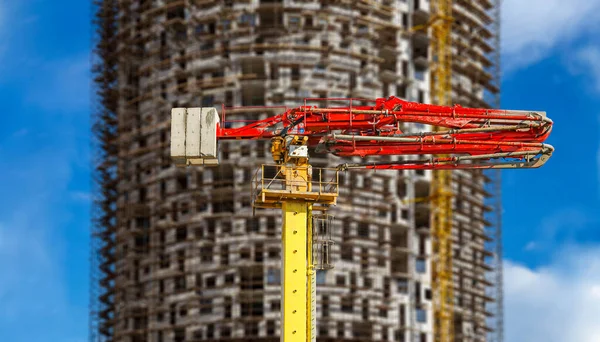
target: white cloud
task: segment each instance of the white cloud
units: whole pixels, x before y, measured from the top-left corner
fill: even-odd
[[[567,341],[588,342],[600,342],[600,248],[591,249],[567,248],[558,254],[554,262],[550,266],[534,269],[507,261],[505,265],[505,306],[506,342],[563,342]]]
[[[598,198],[600,198],[600,139],[597,139],[597,144],[596,165],[597,180],[598,192]],[[600,131],[600,114],[598,117],[598,131]]]
[[[588,45],[580,48],[567,58],[567,66],[572,75],[579,76],[587,83],[585,88],[596,95],[600,94],[600,45],[596,44],[597,45]],[[600,199],[600,140],[598,140],[598,144],[596,152],[596,166],[598,185],[598,195]],[[600,132],[600,115],[598,115],[598,129]]]
[[[555,247],[559,241],[568,240],[574,237],[585,229],[598,223],[600,218],[596,213],[590,213],[584,208],[576,206],[559,208],[541,219],[539,226],[536,227],[536,240],[528,242],[523,250],[530,251],[548,250]]]
[[[600,26],[600,0],[573,0],[569,1],[559,0],[504,0],[502,10],[502,51],[504,55],[505,69],[511,70],[528,65],[546,57],[552,49]]]
[[[600,142],[599,140],[599,144],[597,152],[597,168],[598,188],[599,198],[600,196]]]
[[[524,249],[527,251],[531,251],[534,250],[538,247],[536,242],[532,241],[530,241],[525,247]]]
[[[593,45],[588,45],[576,50],[572,56],[569,56],[568,64],[570,72],[575,75],[581,75],[591,84],[588,88],[596,92],[600,93],[600,47]]]
[[[6,12],[5,8],[5,4],[3,0],[0,0],[0,39],[2,39],[2,42],[0,42],[0,58],[3,54],[4,50],[6,50],[7,46],[6,42],[4,42],[4,29],[6,25],[5,24],[5,12]]]
[[[0,0],[0,28],[3,27],[6,19],[6,4],[5,0]]]
[[[541,224],[542,234],[548,239],[554,239],[561,230],[568,229],[573,232],[584,227],[593,220],[593,216],[588,215],[582,208],[574,207],[567,207],[555,211],[549,216],[543,218]]]
[[[13,138],[17,138],[25,136],[29,133],[29,130],[26,128],[22,128],[12,133],[11,137]]]
[[[70,193],[72,199],[79,202],[84,202],[91,203],[92,199],[93,201],[93,197],[92,193],[83,191],[74,191]]]
[[[82,288],[87,284],[86,254],[87,245],[87,216],[75,199],[70,197],[70,191],[77,189],[80,182],[74,182],[80,171],[76,164],[82,157],[87,145],[77,144],[77,127],[70,118],[62,117],[51,120],[49,124],[41,128],[50,132],[61,132],[43,137],[36,133],[41,129],[35,125],[44,113],[36,111],[23,111],[31,118],[30,123],[21,133],[32,136],[24,142],[16,138],[6,139],[1,143],[7,152],[0,151],[0,169],[2,173],[0,180],[0,192],[5,196],[0,196],[0,319],[0,335],[12,341],[68,340],[57,336],[86,336],[82,328],[85,324],[85,299],[81,299]],[[41,330],[23,330],[23,322],[28,322],[29,326],[38,326]],[[75,223],[75,218],[84,220]]]
[[[62,265],[64,264],[64,225],[68,220],[68,213],[57,205],[72,176],[72,171],[67,158],[75,151],[71,149],[56,150],[56,145],[51,144],[31,152],[26,149],[18,149],[24,155],[5,162],[0,154],[0,168],[4,171],[0,185],[11,198],[3,203],[0,213],[0,301],[0,325],[22,320],[25,316],[34,319],[48,318],[67,309],[66,287]],[[22,146],[16,143],[12,146]]]
[[[32,82],[28,90],[28,100],[43,109],[66,112],[85,110],[89,108],[91,90],[90,89],[91,76],[90,61],[89,55],[85,54],[84,55],[62,60],[45,62],[34,66],[38,71],[37,82]]]
[[[49,317],[65,309],[66,300],[62,280],[61,270],[57,268],[55,251],[49,247],[50,242],[43,230],[33,228],[27,218],[23,216],[14,221],[0,224],[0,274],[2,278],[0,285],[0,319],[4,324],[20,320],[24,317],[35,315],[45,317]]]

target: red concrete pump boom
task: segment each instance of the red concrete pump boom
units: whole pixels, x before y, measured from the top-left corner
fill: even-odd
[[[315,271],[319,258],[312,251],[321,251],[321,267],[329,266],[329,253],[332,240],[313,241],[313,210],[327,211],[338,199],[339,171],[354,168],[383,169],[443,169],[530,168],[542,166],[552,154],[553,147],[544,143],[552,130],[552,121],[542,112],[508,111],[422,104],[389,97],[370,101],[362,99],[306,99],[303,106],[291,109],[256,107],[223,108],[220,117],[215,108],[176,108],[172,109],[171,154],[176,165],[218,165],[218,141],[223,140],[270,139],[272,156],[276,165],[263,165],[252,182],[254,191],[253,208],[282,208],[282,341],[310,341],[315,335]],[[436,172],[432,184],[432,219],[433,253],[432,276],[438,286],[435,293],[436,317],[452,323],[451,313],[452,283],[452,256],[451,175],[449,171]],[[340,164],[336,170],[313,169],[309,162],[310,150],[316,153],[329,153],[342,157],[357,157],[398,156],[357,164]],[[307,104],[317,101],[333,102],[348,101],[349,107],[320,107]],[[228,120],[228,113],[243,116],[243,120]],[[253,113],[260,115],[259,120],[247,120]],[[274,110],[279,114],[264,118],[266,113]],[[436,327],[438,336],[445,331]],[[334,176],[329,182],[324,177]]]
[[[222,121],[216,125],[216,140],[241,139],[269,139],[279,136],[291,135],[308,136],[308,148],[314,148],[315,153],[331,153],[340,157],[390,155],[418,155],[397,161],[373,162],[340,165],[340,169],[358,168],[381,169],[438,169],[533,168],[542,166],[551,156],[554,148],[544,142],[551,132],[553,123],[543,112],[464,108],[460,106],[443,106],[404,101],[395,97],[376,99],[373,105],[352,106],[352,101],[364,103],[364,99],[353,99],[348,107],[331,107],[323,108],[306,104],[311,101],[333,101],[341,99],[306,99],[303,106],[282,110],[279,114],[260,120],[253,121],[243,120],[241,127],[227,128],[241,122],[227,121],[226,114],[232,111],[236,113],[259,111],[265,108],[243,107],[222,111]],[[415,127],[422,127],[422,131],[404,131],[405,123],[416,123]],[[447,128],[441,131],[425,130],[426,125]],[[448,156],[441,158],[428,156],[442,154]]]

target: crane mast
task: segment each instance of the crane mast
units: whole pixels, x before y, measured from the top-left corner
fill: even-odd
[[[434,342],[454,342],[454,299],[452,233],[453,222],[452,203],[453,192],[452,183],[452,172],[448,169],[433,171],[430,194],[431,200],[431,231],[433,256],[432,261],[432,283],[434,322]],[[452,105],[452,45],[451,41],[452,19],[452,0],[431,0],[430,5],[433,16],[431,25],[432,37],[432,55],[434,63],[431,78],[431,86],[432,102],[444,106]],[[435,126],[434,131],[442,131],[443,127]]]
[[[282,339],[286,342],[311,342],[315,340],[315,250],[328,264],[330,245],[326,239],[315,239],[313,228],[314,211],[325,212],[338,201],[338,172],[356,169],[418,169],[441,170],[436,177],[437,189],[433,196],[435,205],[446,206],[433,216],[437,253],[446,257],[436,259],[434,286],[439,286],[435,315],[441,322],[436,327],[438,340],[448,341],[452,336],[452,305],[446,301],[452,298],[451,245],[451,194],[446,186],[451,183],[451,169],[534,168],[544,165],[555,149],[544,143],[551,131],[553,123],[543,112],[495,110],[434,105],[405,101],[393,96],[374,100],[348,99],[349,107],[321,107],[307,105],[307,101],[325,101],[329,99],[306,99],[304,106],[288,109],[262,107],[234,108],[249,117],[254,113],[277,112],[269,117],[255,120],[227,121],[225,107],[219,114],[215,108],[173,108],[171,116],[171,156],[176,166],[218,166],[218,142],[224,140],[270,140],[273,164],[262,165],[253,181],[253,204],[255,208],[280,209],[283,217],[282,238]],[[334,168],[313,168],[309,162],[309,152],[336,155],[342,157],[396,155],[411,155],[419,157],[390,162],[343,163]],[[438,127],[433,131],[403,132],[403,123],[417,123]]]

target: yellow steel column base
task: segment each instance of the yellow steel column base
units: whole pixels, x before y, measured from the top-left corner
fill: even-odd
[[[307,304],[309,302],[307,278],[308,270],[308,221],[310,212],[308,203],[304,201],[284,201],[282,205],[283,222],[282,237],[282,269],[283,273],[282,290],[282,342],[307,342],[310,337]]]

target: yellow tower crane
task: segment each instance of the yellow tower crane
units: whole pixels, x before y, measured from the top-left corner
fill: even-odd
[[[432,285],[434,312],[434,342],[454,342],[454,325],[453,318],[454,310],[452,236],[453,218],[452,209],[452,170],[438,170],[433,172],[431,187],[431,222],[433,255],[432,266]],[[452,45],[451,41],[452,19],[452,0],[431,0],[430,4],[431,8],[432,18],[429,26],[431,30],[433,66],[431,77],[431,92],[432,102],[439,105],[448,106],[452,105]],[[434,131],[441,131],[441,127],[435,127]]]

